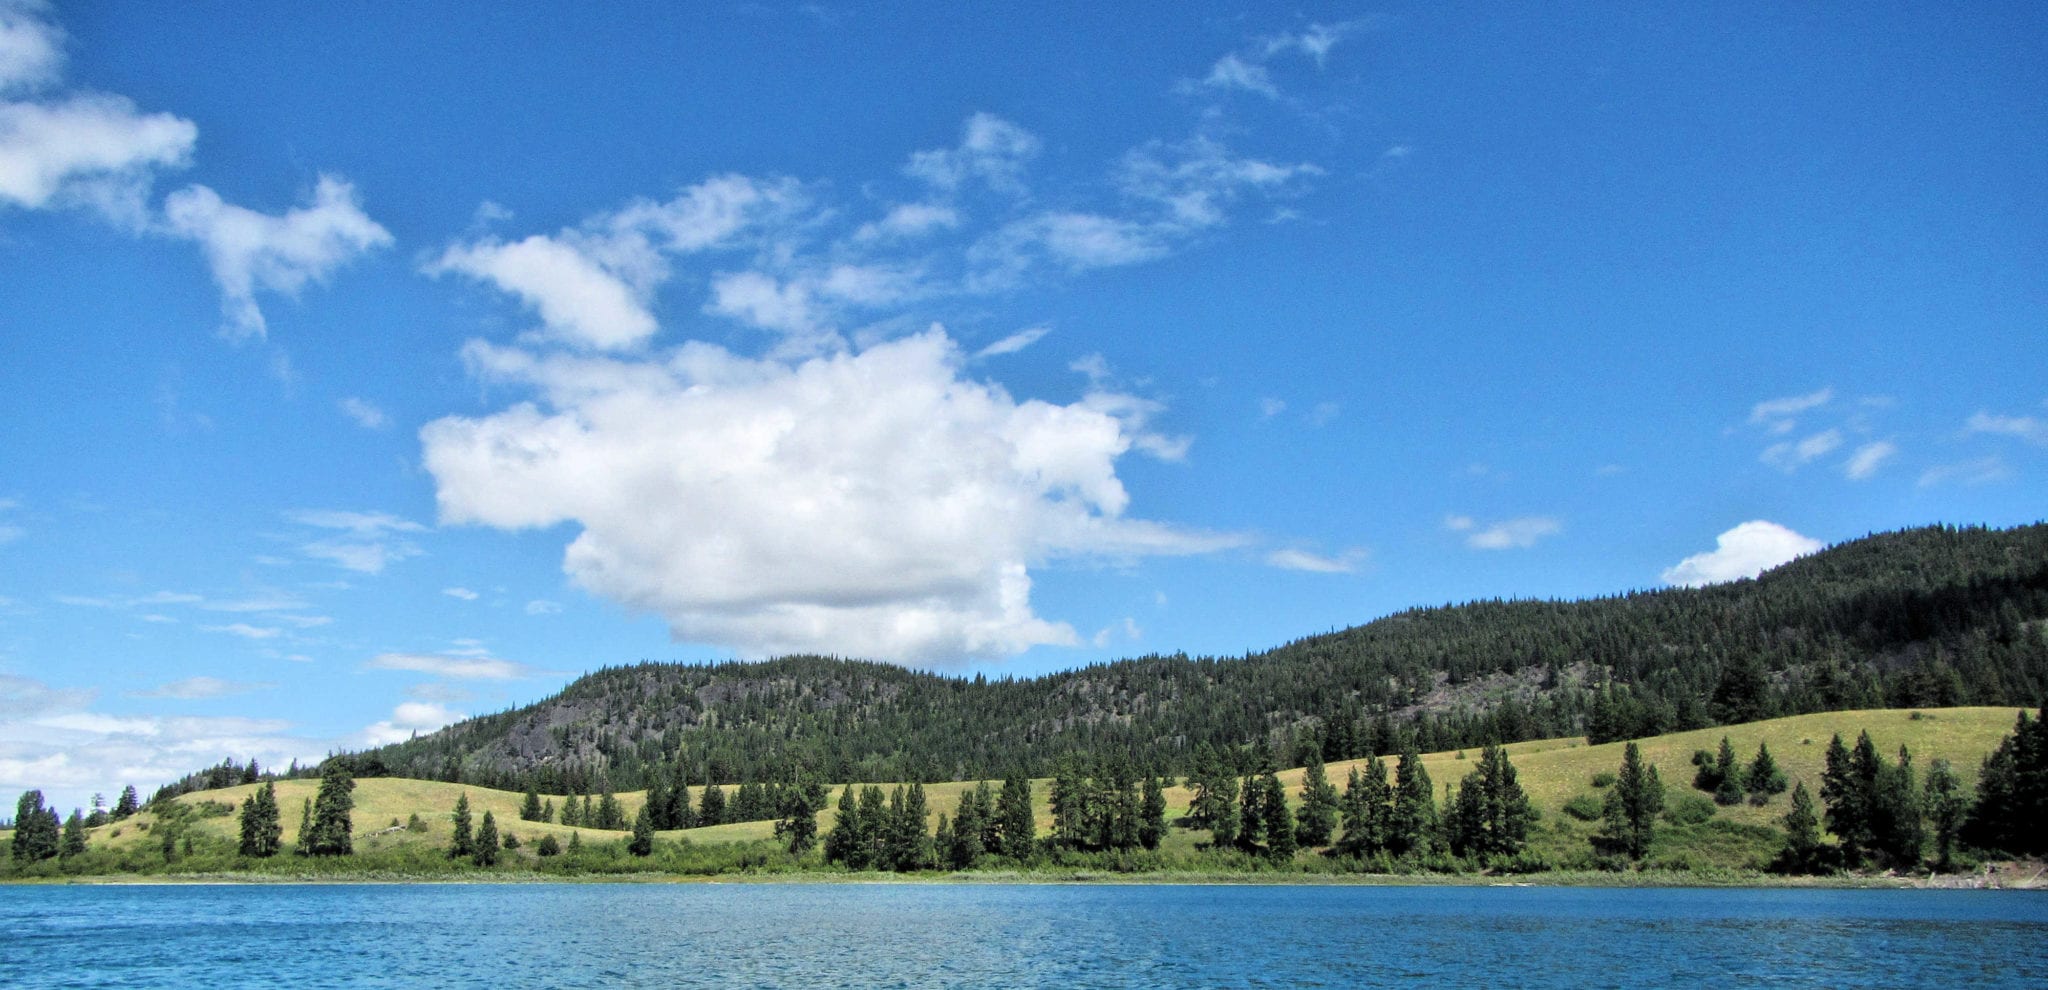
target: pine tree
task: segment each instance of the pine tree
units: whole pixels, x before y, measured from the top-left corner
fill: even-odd
[[[1853,756],[1844,744],[1839,733],[1834,735],[1825,754],[1820,797],[1825,806],[1824,820],[1827,830],[1836,836],[1844,864],[1852,869],[1861,866],[1874,841],[1870,823],[1877,758],[1866,731],[1859,739],[1857,751]]]
[[[824,853],[827,863],[840,863],[854,870],[866,868],[865,850],[861,843],[860,809],[854,786],[848,783],[842,789],[833,826],[824,839]]]
[[[800,856],[808,852],[816,843],[816,808],[811,804],[809,790],[803,787],[790,787],[783,792],[780,816],[774,827],[774,834],[784,842],[785,847],[791,854]]]
[[[308,854],[318,856],[348,855],[352,853],[352,837],[353,779],[341,760],[329,759],[323,767],[321,783],[313,804],[309,840],[302,843]]]
[[[59,854],[61,858],[68,859],[84,853],[87,848],[87,836],[83,813],[79,809],[75,809],[63,825]]]
[[[542,807],[539,816],[534,820],[541,823],[552,823],[555,819],[555,808],[552,799],[548,798],[543,801]]]
[[[1167,833],[1166,813],[1167,807],[1161,784],[1157,777],[1148,775],[1145,779],[1140,807],[1137,837],[1140,846],[1148,850],[1157,849]]]
[[[998,798],[999,850],[1001,854],[1021,862],[1030,859],[1036,850],[1035,815],[1029,779],[1014,774],[1005,780]]]
[[[956,870],[972,869],[985,852],[982,840],[982,811],[977,804],[974,791],[970,789],[963,792],[950,826],[942,829],[935,841],[939,856],[946,866]],[[942,814],[940,823],[947,824]]]
[[[1713,795],[1715,803],[1724,806],[1731,806],[1740,802],[1744,796],[1744,779],[1737,762],[1737,757],[1728,737],[1724,736],[1721,741],[1716,761],[1716,774],[1718,782]]]
[[[60,830],[54,810],[44,808],[42,791],[31,790],[24,793],[18,802],[10,854],[16,863],[35,862],[55,857],[60,853]]]
[[[481,867],[491,867],[498,861],[500,846],[499,836],[493,813],[486,809],[477,829],[472,856],[474,864]]]
[[[1339,844],[1340,851],[1347,855],[1359,856],[1376,854],[1387,849],[1389,844],[1391,790],[1388,785],[1386,768],[1383,761],[1376,755],[1369,758],[1363,773],[1357,767],[1351,771],[1343,801],[1343,835]]]
[[[631,837],[627,845],[627,852],[636,857],[646,857],[652,854],[655,828],[652,819],[651,804],[643,804],[636,815],[631,832]]]
[[[477,846],[473,836],[471,810],[467,797],[465,793],[459,795],[451,815],[452,825],[451,843],[448,852],[449,858],[469,858],[475,855]]]
[[[700,826],[710,826],[726,823],[726,799],[722,788],[717,785],[707,783],[703,791],[698,819]]]
[[[1297,816],[1297,841],[1303,847],[1322,847],[1330,844],[1339,819],[1339,796],[1334,786],[1329,783],[1323,763],[1317,759],[1306,765],[1303,789],[1303,804]]]
[[[1655,766],[1643,765],[1637,744],[1630,742],[1625,745],[1623,760],[1615,782],[1605,798],[1603,839],[1631,858],[1639,860],[1646,854],[1653,838],[1655,819],[1663,807],[1663,787]]]
[[[1269,770],[1261,779],[1260,791],[1268,858],[1277,863],[1292,863],[1298,849],[1297,836],[1298,824],[1288,805],[1284,787],[1278,780],[1276,774]]]
[[[132,816],[139,811],[139,802],[136,790],[133,785],[126,785],[120,795],[115,806],[112,816],[116,822]]]
[[[530,785],[527,790],[521,807],[520,816],[523,821],[538,822],[543,820],[543,809],[540,796],[536,787]]]
[[[1392,811],[1389,821],[1388,850],[1396,855],[1428,855],[1433,849],[1438,828],[1437,810],[1435,805],[1433,786],[1415,745],[1411,742],[1402,755],[1396,768]]]
[[[1822,848],[1819,831],[1820,821],[1815,811],[1812,799],[1802,782],[1795,787],[1792,793],[1790,811],[1782,818],[1787,841],[1777,860],[1776,868],[1783,872],[1810,873],[1819,869]]]
[[[560,824],[567,826],[580,827],[585,823],[580,813],[577,797],[573,792],[566,796],[559,815]]]
[[[604,788],[597,813],[597,828],[612,831],[620,831],[627,829],[627,823],[621,806],[608,784]]]
[[[1951,871],[1954,867],[1953,852],[1967,815],[1970,803],[1948,761],[1937,759],[1932,762],[1924,785],[1923,804],[1927,821],[1932,827],[1936,856],[1935,870],[1942,872]]]
[[[1502,747],[1488,744],[1475,770],[1460,786],[1449,826],[1454,853],[1481,858],[1517,855],[1524,846],[1531,814],[1528,799],[1519,784],[1516,772]]]
[[[312,823],[312,797],[303,799],[301,817],[296,835],[296,847],[295,851],[297,855],[306,856],[312,855],[311,843],[314,837]]]
[[[551,833],[543,836],[538,842],[535,847],[536,854],[542,858],[550,858],[560,854],[562,850],[560,841]]]
[[[268,858],[280,851],[282,830],[279,808],[275,799],[274,782],[267,782],[245,801],[241,809],[239,855],[255,858]]]
[[[1964,833],[1976,844],[2015,855],[2048,856],[2048,829],[2041,826],[2048,821],[2048,708],[2044,708],[2036,718],[2022,710],[2018,715],[2014,731],[1985,759],[1979,781],[1979,794]]]
[[[1886,865],[1894,869],[1916,869],[1920,866],[1925,840],[1920,788],[1916,780],[1907,748],[1901,745],[1896,765],[1880,762],[1873,788],[1871,824],[1875,850]]]
[[[1745,778],[1745,787],[1750,805],[1763,807],[1771,796],[1784,792],[1788,785],[1787,777],[1776,764],[1765,743],[1760,742],[1757,754],[1749,766]]]

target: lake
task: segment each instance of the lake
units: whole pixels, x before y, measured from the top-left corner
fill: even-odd
[[[1992,891],[1506,888],[1464,887],[861,884],[465,884],[0,887],[0,986],[191,987],[858,987],[1349,987],[1418,984],[1436,987],[1891,987],[1951,984],[1980,988],[2048,985],[2048,894]]]

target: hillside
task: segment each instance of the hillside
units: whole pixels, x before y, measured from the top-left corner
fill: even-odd
[[[445,873],[469,870],[444,856],[451,834],[450,812],[459,797],[467,797],[475,819],[491,811],[502,833],[517,834],[522,847],[506,851],[504,868],[540,868],[533,846],[547,835],[566,845],[572,836],[599,858],[583,868],[656,869],[613,855],[627,833],[518,820],[521,793],[400,777],[357,781],[353,816],[357,855],[347,860],[307,860],[285,855],[262,865],[267,872]],[[1644,758],[1662,770],[1670,802],[1690,792],[1691,753],[1715,748],[1724,734],[1744,757],[1767,743],[1791,781],[1818,792],[1823,751],[1830,736],[1868,731],[1882,752],[1909,746],[1919,767],[1946,758],[1971,789],[1985,755],[2012,731],[2015,711],[2006,707],[1857,711],[1798,716],[1641,740]],[[160,808],[90,832],[91,872],[247,869],[232,856],[238,826],[232,813],[260,784],[189,793],[171,802],[186,809],[171,826]],[[1580,795],[1598,795],[1593,777],[1614,770],[1621,760],[1621,744],[1589,745],[1579,737],[1527,741],[1506,747],[1538,817],[1530,839],[1532,850],[1560,868],[1586,867],[1595,825],[1564,813],[1565,804]],[[1782,794],[1761,807],[1741,805],[1719,809],[1702,825],[1663,825],[1650,861],[1679,868],[1753,869],[1765,864],[1782,842],[1778,828],[1788,802]],[[711,873],[750,863],[747,843],[773,838],[772,821],[752,821],[659,833],[672,849],[697,849],[695,862]],[[276,783],[287,849],[298,839],[298,808],[315,794],[317,781],[291,780]],[[1424,766],[1440,791],[1470,773],[1476,754],[1446,751],[1423,755]],[[1172,827],[1160,861],[1190,865],[1207,833]],[[955,810],[968,782],[928,785],[928,824]],[[1033,781],[1039,833],[1050,830],[1049,780]],[[1183,816],[1193,796],[1184,786],[1166,789],[1169,821]],[[817,819],[821,833],[832,826],[841,785],[835,785]],[[160,839],[166,828],[176,828],[182,850],[166,865]],[[1299,804],[1304,769],[1280,772],[1292,801]],[[630,818],[645,800],[644,791],[616,795]],[[1356,763],[1334,763],[1326,771],[1340,787]],[[1304,850],[1300,865],[1322,870],[1328,861]],[[403,827],[417,817],[418,829]]]
[[[1331,760],[1389,751],[1408,739],[1424,750],[1585,734],[1597,742],[1803,713],[1881,707],[2039,704],[2048,683],[2048,524],[2003,530],[1932,527],[1870,536],[1803,558],[1756,578],[1706,588],[1635,592],[1586,601],[1490,601],[1414,610],[1236,659],[1146,656],[1027,679],[953,678],[871,662],[814,657],[703,665],[649,664],[601,669],[535,705],[469,720],[405,743],[345,756],[359,776],[395,775],[558,791],[641,787],[652,767],[678,763],[690,782],[786,779],[793,771],[824,780],[945,780],[1045,774],[1062,754],[1118,755],[1164,771],[1185,770],[1199,751],[1264,744],[1285,763],[1309,744]]]

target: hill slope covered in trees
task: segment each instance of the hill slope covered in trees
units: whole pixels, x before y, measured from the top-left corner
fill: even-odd
[[[1236,659],[1147,656],[1026,679],[954,678],[877,663],[810,656],[702,665],[645,663],[599,670],[537,704],[466,721],[404,743],[340,757],[360,776],[396,775],[560,792],[642,788],[657,767],[695,783],[759,780],[953,780],[1046,775],[1062,755],[1110,756],[1162,772],[1186,771],[1202,752],[1258,752],[1289,766],[1311,746],[1331,760],[1394,750],[1407,741],[1426,751],[1584,733],[1593,743],[1802,713],[1878,707],[2040,704],[2048,683],[2048,524],[2008,529],[1931,527],[1869,536],[1799,559],[1754,579],[1703,588],[1636,592],[1585,601],[1489,601],[1414,610]]]

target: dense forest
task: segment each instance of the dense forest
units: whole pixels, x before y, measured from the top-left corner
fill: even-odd
[[[1144,773],[1188,773],[1208,753],[1257,750],[1334,759],[1576,734],[1601,742],[1791,714],[1888,706],[2037,705],[2048,685],[2048,524],[2008,529],[1932,527],[1869,536],[1802,558],[1755,578],[1702,588],[1636,592],[1585,601],[1488,601],[1413,610],[1240,658],[1146,656],[1026,679],[945,676],[879,663],[811,656],[698,665],[648,663],[601,669],[534,705],[472,719],[403,743],[334,757],[359,776],[399,775],[568,794],[638,789],[657,777],[702,782],[960,780],[1049,775],[1063,756],[1118,757]]]

